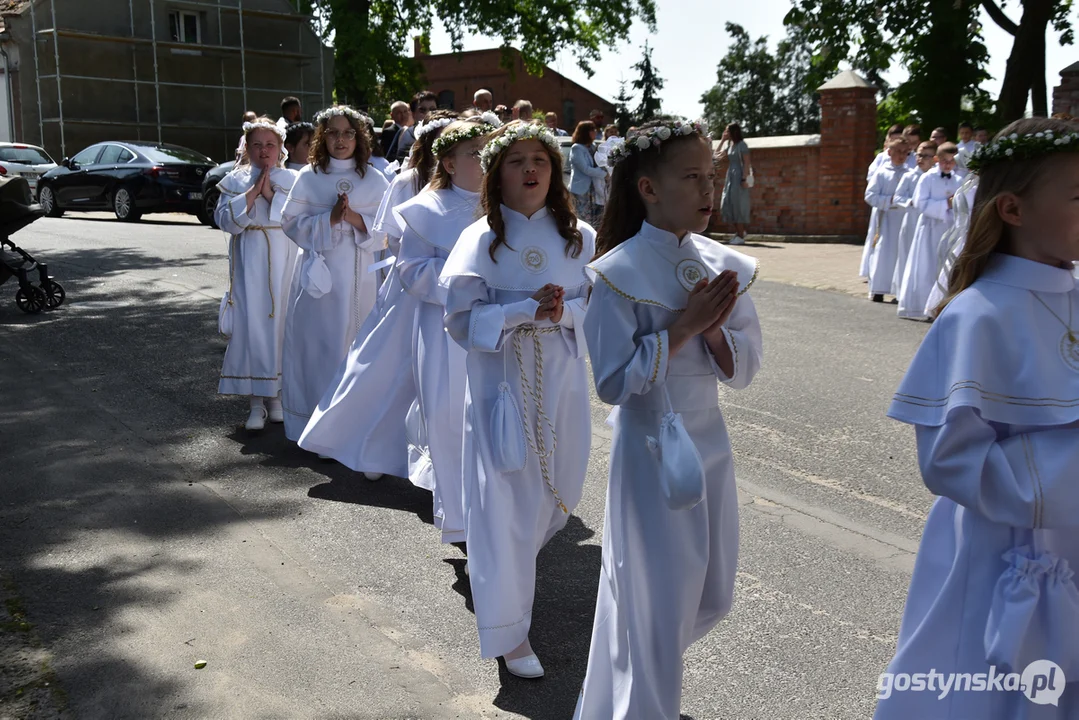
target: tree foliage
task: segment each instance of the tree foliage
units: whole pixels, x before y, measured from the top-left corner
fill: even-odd
[[[449,32],[454,52],[461,51],[466,33],[501,38],[504,66],[511,67],[510,47],[517,47],[523,55],[526,71],[537,75],[564,50],[572,50],[581,68],[590,75],[589,64],[598,60],[602,50],[628,38],[631,23],[638,18],[655,31],[655,0],[599,0],[583,4],[565,0],[484,0],[480,2],[462,2],[458,0],[292,0],[316,16],[316,29],[335,46],[335,83],[338,99],[363,107],[409,97],[422,87],[422,61],[412,57],[410,37],[418,33],[425,43],[436,21]]]
[[[812,55],[802,35],[796,31],[779,43],[774,54],[770,50],[766,36],[753,40],[742,26],[726,22],[726,31],[733,41],[717,67],[717,82],[702,98],[706,118],[712,127],[719,128],[731,122],[738,122],[747,135],[780,135],[818,132],[820,128],[820,111],[813,88],[807,84]]]
[[[1001,6],[994,0],[891,0],[885,4],[876,0],[797,0],[785,19],[787,26],[804,33],[813,50],[812,82],[823,83],[846,62],[880,88],[883,94],[891,99],[892,110],[922,118],[924,123],[952,128],[969,116],[984,116],[992,109],[993,99],[982,88],[989,59],[979,19],[983,6],[995,22],[1016,36],[996,111],[1000,124],[1022,116],[1030,90],[1037,85],[1039,73],[1044,78],[1045,30],[1051,24],[1064,44],[1071,44],[1070,0],[1022,0],[1023,17],[1020,23],[1011,23]],[[893,90],[884,83],[881,73],[899,63],[910,73],[907,79]],[[1041,103],[1035,98],[1035,112],[1044,108],[1044,80],[1041,80]]]
[[[615,114],[614,121],[619,131],[620,136],[625,137],[630,127],[634,124],[634,120],[630,110],[629,105],[633,99],[626,86],[626,82],[623,78],[619,84],[619,92],[615,99]]]
[[[640,93],[641,101],[634,114],[635,124],[641,124],[654,119],[659,115],[662,101],[657,93],[664,88],[664,81],[658,74],[652,62],[652,50],[646,41],[643,51],[642,59],[632,66],[638,73],[638,77],[632,81],[632,87]]]

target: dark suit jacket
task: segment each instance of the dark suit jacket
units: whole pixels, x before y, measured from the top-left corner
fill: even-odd
[[[399,125],[395,124],[391,129],[383,131],[381,137],[381,141],[386,158],[391,158],[390,151],[391,146],[393,145],[401,129]]]

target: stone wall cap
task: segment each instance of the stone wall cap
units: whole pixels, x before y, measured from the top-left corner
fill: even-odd
[[[853,71],[848,70],[841,73],[816,89],[819,91],[862,88],[875,90],[878,89]]]
[[[809,134],[805,135],[796,135],[744,138],[749,150],[762,149],[767,149],[820,146],[822,137],[818,134]],[[720,141],[716,140],[712,142],[715,149],[719,147]]]

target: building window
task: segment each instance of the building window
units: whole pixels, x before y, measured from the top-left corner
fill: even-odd
[[[438,93],[437,102],[439,108],[444,109],[455,109],[455,93],[451,90],[443,90]]]
[[[570,130],[571,132],[577,125],[574,101],[568,99],[563,101],[562,114],[562,121],[561,126]]]
[[[182,11],[170,11],[169,18],[171,38],[173,42],[192,44],[201,44],[201,29],[200,17],[198,13]]]

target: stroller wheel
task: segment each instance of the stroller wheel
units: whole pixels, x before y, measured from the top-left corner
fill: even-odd
[[[38,287],[28,286],[21,288],[16,293],[16,303],[20,310],[26,313],[31,314],[39,313],[44,310],[48,302],[46,293]]]
[[[48,309],[55,309],[61,306],[64,302],[66,298],[66,293],[62,285],[50,279],[47,284],[42,288],[46,295]]]

